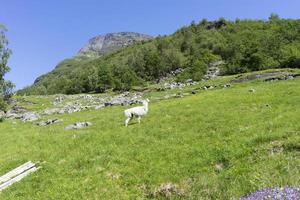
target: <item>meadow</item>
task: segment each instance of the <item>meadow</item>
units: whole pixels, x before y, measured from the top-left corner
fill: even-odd
[[[30,199],[219,199],[238,198],[261,188],[291,186],[300,187],[300,78],[290,80],[267,82],[257,81],[235,84],[231,87],[204,91],[187,97],[162,100],[152,100],[149,105],[149,112],[139,125],[134,119],[128,127],[124,127],[123,106],[108,107],[102,110],[87,110],[77,113],[48,116],[44,119],[56,117],[63,119],[63,122],[41,128],[33,123],[24,123],[19,120],[6,120],[0,124],[0,175],[30,160],[35,162],[40,161],[41,169],[0,193],[0,199],[7,200]],[[66,126],[78,121],[92,121],[92,126],[79,130],[65,130]],[[41,109],[41,104],[50,105],[50,97],[38,98],[34,97],[25,97],[36,102],[30,109]],[[248,92],[253,87],[256,92]],[[147,94],[151,101],[152,94]],[[152,96],[159,96],[158,92]]]

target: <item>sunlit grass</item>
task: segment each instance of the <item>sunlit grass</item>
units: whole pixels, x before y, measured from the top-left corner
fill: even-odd
[[[129,127],[124,127],[123,107],[112,107],[101,110],[93,110],[70,114],[58,115],[64,122],[40,128],[34,124],[8,120],[0,124],[0,175],[29,160],[36,161],[44,161],[40,170],[4,191],[0,195],[0,199],[128,199],[166,198],[162,195],[152,196],[156,189],[163,183],[172,182],[184,191],[184,196],[173,193],[172,198],[195,199],[228,199],[241,196],[260,188],[290,185],[300,187],[300,79],[288,80],[289,81],[242,83],[229,88],[210,90],[183,98],[150,102],[150,111],[139,126],[134,119]],[[78,121],[88,121],[94,124],[90,127],[80,130],[65,131],[65,126]],[[40,101],[47,105],[46,100],[30,97],[32,101]],[[251,88],[256,88],[256,93],[247,92]],[[275,151],[278,147],[283,150]],[[41,109],[40,104],[36,108]]]

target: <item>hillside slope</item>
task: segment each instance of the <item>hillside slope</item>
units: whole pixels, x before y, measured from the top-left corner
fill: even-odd
[[[32,86],[19,91],[19,94],[52,94],[59,93],[72,94],[92,92],[104,92],[110,90],[120,91],[129,90],[135,87],[144,87],[155,82],[158,82],[173,71],[180,69],[183,73],[178,74],[174,77],[177,81],[184,82],[188,79],[192,79],[198,81],[203,78],[209,65],[217,61],[224,61],[220,71],[224,75],[242,73],[273,68],[300,68],[300,20],[285,19],[281,19],[277,16],[272,15],[268,20],[245,20],[227,21],[222,18],[216,21],[211,21],[203,20],[198,23],[192,23],[190,26],[181,28],[173,34],[168,36],[160,36],[148,42],[140,42],[96,59],[77,59],[67,60],[63,62],[53,71],[43,76]]]
[[[34,85],[40,85],[48,81],[57,83],[57,81],[61,81],[60,79],[69,74],[73,74],[80,75],[80,73],[75,70],[79,69],[79,71],[84,71],[89,67],[86,67],[91,61],[98,58],[117,51],[118,50],[139,42],[145,42],[150,40],[154,37],[148,35],[139,33],[131,32],[118,32],[116,33],[109,33],[91,38],[87,44],[82,48],[79,51],[73,58],[62,60],[55,68],[55,69],[50,72],[39,77],[34,81]],[[51,91],[51,88],[48,93],[59,93],[59,91]],[[40,91],[42,95],[44,91]],[[92,72],[87,73],[91,74]]]
[[[88,110],[77,113],[47,116],[62,118],[63,122],[43,127],[37,126],[33,123],[24,123],[17,120],[8,120],[0,124],[1,145],[0,150],[0,174],[29,160],[36,161],[44,161],[40,170],[4,191],[0,195],[0,199],[6,200],[31,199],[165,199],[171,198],[176,199],[228,199],[237,198],[261,188],[287,186],[300,187],[299,173],[300,125],[300,78],[290,80],[265,82],[261,81],[235,83],[231,88],[204,90],[189,97],[156,101],[159,92],[146,94],[150,101],[150,111],[139,125],[134,120],[128,128],[124,127],[123,106],[108,107],[102,110]],[[26,97],[24,103],[34,110],[48,104],[53,96],[37,97]],[[88,121],[94,123],[90,127],[80,130],[65,130],[66,126],[78,121]],[[231,80],[231,76],[215,80],[215,83]],[[256,92],[248,92],[253,88]]]

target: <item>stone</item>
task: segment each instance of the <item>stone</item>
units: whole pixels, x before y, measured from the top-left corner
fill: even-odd
[[[38,120],[40,117],[37,113],[32,112],[28,112],[28,113],[23,114],[21,118],[22,121],[25,122],[30,122]]]
[[[177,68],[176,70],[170,72],[170,74],[174,76],[179,74],[183,72],[185,70],[181,68]]]
[[[92,125],[92,123],[88,122],[76,122],[76,123],[69,125],[65,128],[66,130],[77,129],[81,129]]]
[[[82,48],[76,56],[77,57],[97,57],[100,55],[104,55],[109,53],[113,50],[119,49],[139,41],[148,40],[152,39],[152,36],[147,35],[139,33],[131,32],[119,32],[115,33],[109,33],[104,35],[100,35],[90,39],[88,43]]]
[[[177,98],[181,98],[185,96],[181,93],[178,93],[174,96]]]
[[[104,106],[105,104],[105,107],[112,106],[112,103],[108,102],[105,102]]]
[[[51,109],[47,109],[41,112],[43,113],[40,114],[44,115],[47,115],[58,114],[60,110],[58,108],[55,108]]]
[[[193,79],[187,79],[186,82],[189,83],[193,83]]]
[[[219,60],[221,61],[217,61],[215,62],[209,63],[208,69],[206,75],[204,77],[205,80],[207,80],[215,78],[220,75],[220,70],[219,66],[225,63],[223,62],[225,61]]]
[[[257,91],[253,88],[252,88],[247,91],[253,93]]]
[[[81,111],[81,110],[85,108],[80,105],[81,104],[76,103],[74,104],[70,104],[65,106],[61,109],[60,109],[58,113],[61,114],[67,113],[70,114],[72,113]]]
[[[103,109],[105,106],[106,105],[103,104],[95,106],[95,108],[96,110]]]
[[[4,111],[0,111],[0,119],[4,118],[5,116],[5,112]]]
[[[5,117],[11,119],[21,119],[23,115],[24,114],[28,112],[28,110],[24,109],[25,108],[14,106],[16,107],[14,107],[6,113]]]
[[[45,121],[38,122],[37,125],[40,126],[46,126],[51,124],[56,123],[63,121],[63,120],[55,118],[56,119],[49,119]]]
[[[53,104],[56,105],[63,102],[64,98],[64,96],[56,96],[54,100]]]
[[[224,84],[223,86],[224,88],[228,88],[231,87],[231,84]]]

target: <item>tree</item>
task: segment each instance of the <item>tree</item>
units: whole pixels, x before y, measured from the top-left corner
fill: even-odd
[[[112,87],[113,83],[113,78],[111,72],[107,66],[100,66],[98,70],[98,85],[97,90],[100,92],[104,92],[108,89]]]
[[[270,18],[269,16],[269,21],[278,21],[280,19],[279,15],[275,13],[271,13]]]
[[[10,81],[6,81],[4,80],[4,76],[10,69],[7,64],[8,64],[8,60],[11,53],[10,49],[7,48],[8,42],[5,35],[6,30],[4,26],[0,24],[0,110],[5,110],[7,101],[8,101],[12,94],[12,90],[14,86]]]

